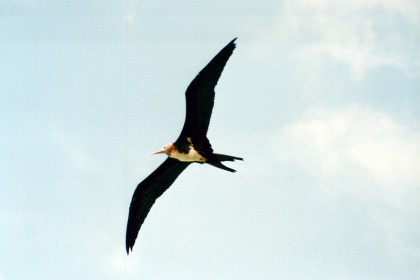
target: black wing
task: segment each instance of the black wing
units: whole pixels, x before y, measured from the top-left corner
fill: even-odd
[[[188,87],[186,91],[186,117],[182,131],[176,143],[182,144],[180,146],[184,146],[183,144],[187,144],[187,137],[190,137],[196,149],[199,148],[203,149],[208,152],[212,152],[211,146],[206,136],[208,129],[214,104],[215,92],[215,87],[228,60],[235,48],[235,38],[217,54],[199,74],[195,78]]]
[[[182,172],[190,163],[188,162],[182,162],[168,157],[157,169],[138,185],[133,195],[129,211],[126,235],[126,250],[128,255],[130,249],[132,250],[140,228],[154,203],[173,183]]]

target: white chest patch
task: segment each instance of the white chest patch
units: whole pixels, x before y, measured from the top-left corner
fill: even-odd
[[[191,145],[188,154],[181,153],[177,151],[176,150],[169,155],[172,158],[180,160],[178,161],[189,162],[199,162],[203,163],[207,160],[199,154]]]

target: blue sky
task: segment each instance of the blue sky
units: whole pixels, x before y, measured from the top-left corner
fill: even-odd
[[[420,279],[420,125],[419,121],[420,69],[420,3],[416,0],[390,0],[336,1],[332,0],[232,1],[73,1],[22,0],[0,2],[0,133],[0,219],[0,279],[365,279]],[[126,257],[124,239],[129,203],[135,186],[165,159],[148,153],[177,138],[184,120],[184,92],[189,83],[214,55],[234,37],[238,37],[237,48],[229,61],[217,86],[215,106],[208,135],[216,151],[244,157],[246,161],[229,164],[239,172],[232,174],[209,166],[195,165],[189,167],[156,203],[142,228],[132,254]]]

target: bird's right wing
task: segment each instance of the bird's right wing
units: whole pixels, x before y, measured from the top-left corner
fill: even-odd
[[[183,128],[177,142],[186,142],[187,137],[191,137],[193,143],[196,145],[202,146],[206,149],[212,149],[206,137],[209,125],[215,98],[215,87],[228,60],[235,48],[235,38],[220,51],[199,73],[189,85],[186,91],[186,116]]]
[[[132,250],[140,228],[154,203],[173,183],[176,179],[190,163],[188,162],[182,162],[168,157],[157,169],[138,185],[133,195],[129,211],[126,235],[126,250],[128,255],[130,249]]]

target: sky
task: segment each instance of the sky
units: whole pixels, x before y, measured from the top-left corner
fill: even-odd
[[[420,2],[416,0],[331,0],[133,1],[99,1],[1,0],[0,5],[0,237],[0,279],[226,279],[355,280],[420,279],[420,23]],[[184,92],[190,82],[215,54],[236,36],[237,46],[216,86],[216,99],[208,136],[216,152],[243,157],[245,161],[226,164],[238,171],[234,174],[206,165],[192,164],[154,205],[141,230],[132,253],[127,257],[125,250],[125,232],[129,203],[136,185],[156,168],[165,158],[148,154],[176,139],[184,121],[185,107]]]

